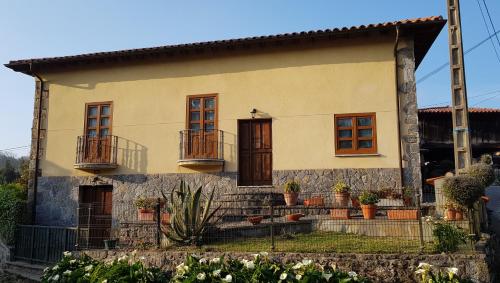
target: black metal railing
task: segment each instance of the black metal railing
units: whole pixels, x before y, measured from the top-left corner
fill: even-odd
[[[222,130],[212,129],[213,130],[204,129],[202,130],[184,130],[180,131],[180,154],[179,159],[182,160],[202,159],[223,160],[224,158],[223,150],[224,140],[224,133]]]
[[[75,164],[117,164],[117,157],[118,137],[111,135],[104,136],[78,136],[77,140],[76,159]]]
[[[73,251],[77,249],[78,235],[76,227],[60,227],[50,226],[28,225],[17,225],[15,233],[14,256],[15,259],[35,263],[51,263],[59,261],[62,257],[64,251]]]

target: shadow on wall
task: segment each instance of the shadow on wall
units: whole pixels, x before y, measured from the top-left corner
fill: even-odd
[[[147,153],[148,148],[145,146],[124,138],[118,137],[118,151],[117,153],[118,163],[128,174],[133,173],[146,173],[147,171],[148,160]]]
[[[392,52],[387,52],[383,45],[392,44],[393,38],[372,39],[372,49],[377,47],[376,42],[381,43],[380,52],[366,52],[366,39],[363,39],[317,43],[312,50],[300,45],[267,50],[267,52],[243,51],[233,51],[228,54],[215,53],[207,52],[201,55],[183,56],[179,58],[167,57],[126,64],[132,68],[119,68],[124,64],[116,63],[110,63],[100,68],[99,75],[95,74],[96,66],[78,67],[79,75],[69,76],[62,79],[57,79],[57,84],[83,89],[94,89],[98,83],[102,83],[157,79],[189,77],[217,74],[234,73],[295,67],[332,64],[358,63],[392,61],[393,57]],[[284,55],[273,60],[269,60],[269,57],[259,55]],[[326,49],[328,47],[340,47],[333,52]],[[292,54],[287,54],[288,51],[293,52],[300,52],[300,55]],[[172,65],[167,67],[157,62]],[[132,67],[147,67],[147,70]],[[70,66],[64,71],[71,71]],[[218,64],[214,64],[214,60],[218,60]],[[321,53],[322,47],[326,51]]]

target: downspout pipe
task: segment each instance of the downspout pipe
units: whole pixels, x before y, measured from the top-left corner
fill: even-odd
[[[397,117],[397,126],[398,144],[399,166],[399,171],[401,183],[401,186],[404,186],[404,182],[403,161],[402,150],[401,129],[400,106],[398,91],[398,58],[397,54],[400,36],[400,26],[398,23],[395,27],[396,35],[394,46],[395,73],[395,85],[396,95]]]
[[[38,177],[39,168],[40,138],[41,133],[42,115],[43,96],[44,88],[44,83],[43,79],[32,70],[32,65],[30,62],[30,73],[37,78],[40,82],[40,94],[39,98],[38,107],[37,120],[38,118],[37,127],[36,141],[35,158],[35,168],[33,180],[33,199],[32,208],[31,223],[36,225],[36,211],[37,199]]]

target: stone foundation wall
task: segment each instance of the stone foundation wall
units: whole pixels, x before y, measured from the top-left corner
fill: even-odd
[[[37,224],[42,225],[67,226],[77,226],[77,216],[79,185],[113,185],[113,223],[116,227],[119,222],[132,220],[137,213],[133,203],[138,197],[160,197],[162,191],[168,195],[170,190],[178,186],[181,180],[185,180],[192,187],[203,186],[208,189],[216,189],[216,200],[220,200],[232,194],[273,193],[281,194],[281,187],[286,181],[294,179],[300,182],[302,186],[301,199],[315,194],[324,196],[328,202],[332,195],[331,188],[337,181],[343,180],[352,187],[355,192],[363,189],[396,188],[400,186],[400,180],[398,168],[376,169],[334,169],[312,170],[278,170],[273,172],[273,187],[256,188],[252,187],[237,187],[237,172],[203,173],[179,174],[120,175],[92,176],[40,177],[37,198]]]
[[[433,265],[437,267],[457,267],[460,271],[460,275],[471,279],[475,282],[490,282],[491,279],[488,260],[484,254],[455,254],[449,255],[441,254],[437,255],[397,254],[380,254],[376,255],[362,254],[315,254],[293,253],[274,253],[270,255],[274,260],[289,263],[301,261],[303,259],[313,259],[314,261],[324,265],[329,264],[336,264],[338,268],[347,271],[354,271],[363,276],[371,278],[375,282],[417,282],[414,272],[420,262],[425,262]],[[187,253],[183,252],[157,251],[138,251],[137,258],[144,256],[144,261],[147,265],[160,267],[166,270],[174,270],[177,265],[184,261]],[[94,258],[102,260],[112,260],[124,255],[126,251],[115,251],[93,250],[83,252]],[[250,259],[254,257],[249,253],[226,253],[204,252],[200,256],[209,258],[218,257],[223,255],[227,258]]]

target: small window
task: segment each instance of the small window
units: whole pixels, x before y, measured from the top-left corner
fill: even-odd
[[[217,118],[217,95],[198,95],[194,96],[188,96],[187,122],[187,126],[189,130],[198,131],[213,130],[216,128]]]
[[[376,134],[376,118],[375,113],[362,113],[358,114],[341,114],[335,115],[335,144],[336,154],[372,154],[377,153]]]
[[[102,103],[90,103],[86,105],[86,114],[85,135],[91,137],[95,137],[99,135],[102,138],[109,136],[111,134],[112,106],[112,102],[104,102]]]

